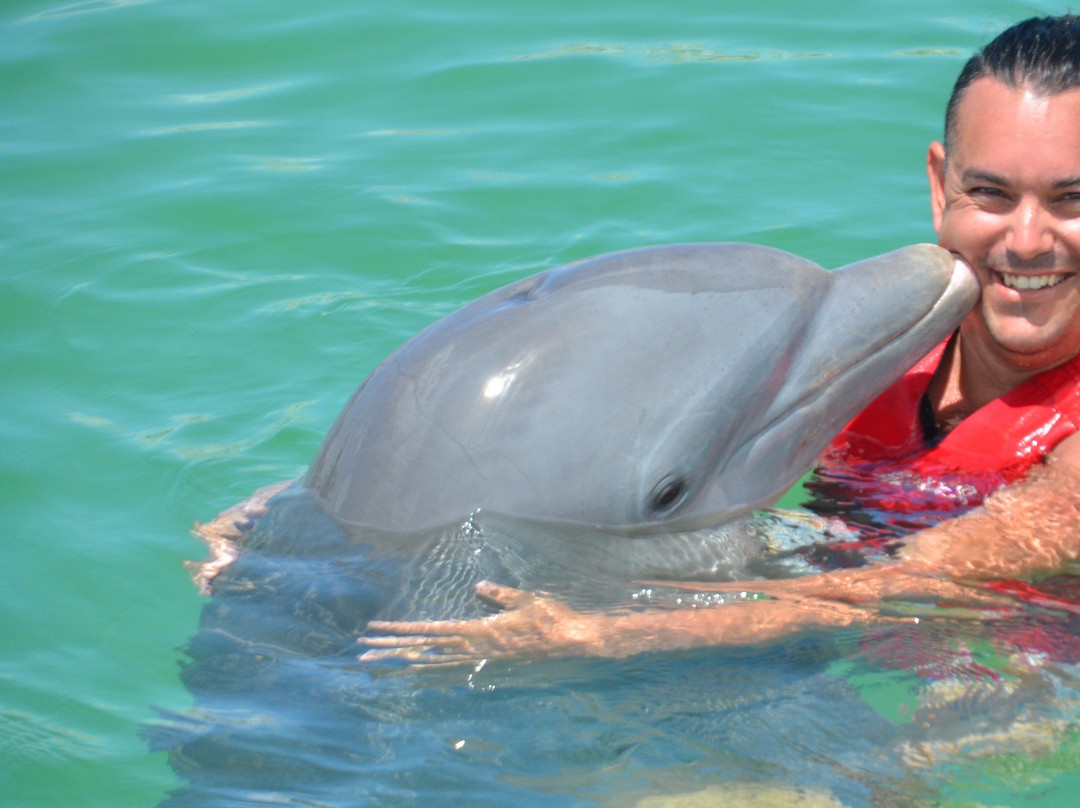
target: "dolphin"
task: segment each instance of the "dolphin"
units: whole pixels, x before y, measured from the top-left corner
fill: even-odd
[[[481,579],[548,593],[575,608],[609,610],[651,604],[682,604],[687,593],[662,581],[733,580],[763,558],[768,575],[778,530],[797,546],[813,539],[815,527],[761,513],[733,518],[788,488],[858,409],[954,329],[979,293],[971,272],[937,247],[917,246],[831,272],[787,253],[743,244],[662,246],[610,255],[545,272],[490,294],[431,326],[387,357],[348,403],[300,484],[273,486],[214,521],[224,532],[206,534],[213,556],[194,570],[212,590],[181,674],[197,706],[147,732],[187,783],[164,803],[170,808],[244,801],[253,793],[338,804],[407,793],[430,805],[458,805],[464,792],[492,794],[503,804],[593,804],[598,787],[625,791],[626,767],[647,772],[666,761],[699,761],[728,778],[792,775],[791,752],[772,728],[782,725],[844,760],[857,757],[859,778],[830,767],[828,786],[836,794],[862,794],[868,772],[876,788],[907,776],[897,753],[866,762],[866,748],[897,750],[904,729],[874,713],[831,668],[822,652],[788,654],[711,651],[682,655],[676,666],[593,659],[576,668],[475,666],[461,679],[419,679],[356,664],[356,638],[372,620],[471,618],[488,613],[473,587]],[[567,762],[615,772],[576,791],[536,776],[536,763],[555,747]],[[542,733],[535,732],[537,710],[552,715]],[[828,717],[844,715],[844,732]]]
[[[879,393],[956,328],[978,297],[978,283],[968,267],[939,246],[918,244],[832,271],[782,250],[740,243],[701,243],[649,247],[608,254],[536,274],[485,295],[420,332],[381,363],[346,404],[302,481],[330,515],[347,524],[392,533],[429,532],[485,513],[635,535],[714,526],[771,503],[800,478],[839,430]]]

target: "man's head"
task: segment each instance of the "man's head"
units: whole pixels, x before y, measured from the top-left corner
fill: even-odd
[[[1007,29],[967,62],[956,80],[946,109],[945,128],[946,150],[955,136],[956,114],[959,103],[969,86],[979,78],[991,77],[1013,89],[1026,88],[1040,95],[1052,95],[1080,86],[1080,16],[1066,15],[1057,17],[1030,18]]]
[[[1080,354],[1080,17],[1027,20],[1004,32],[966,65],[956,84],[947,118],[948,144],[931,143],[927,162],[934,222],[941,245],[965,257],[980,279],[982,298],[960,328],[964,356],[980,356],[984,372],[1014,379],[1052,367]]]

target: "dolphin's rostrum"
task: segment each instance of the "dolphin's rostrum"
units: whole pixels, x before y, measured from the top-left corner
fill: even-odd
[[[936,245],[912,246],[831,272],[786,252],[744,243],[667,245],[616,253],[549,270],[490,293],[427,328],[390,355],[357,391],[330,431],[303,482],[340,521],[380,531],[421,532],[461,522],[478,511],[534,520],[580,524],[623,533],[663,532],[713,525],[774,499],[799,478],[829,441],[857,412],[955,328],[977,298],[978,285],[967,266]]]

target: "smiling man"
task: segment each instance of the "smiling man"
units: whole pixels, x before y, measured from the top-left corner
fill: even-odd
[[[1018,578],[1031,580],[1058,570],[1080,555],[1080,176],[1080,17],[1030,19],[1009,29],[968,62],[957,81],[947,109],[945,142],[930,145],[928,163],[933,219],[941,245],[964,257],[981,280],[981,299],[956,333],[864,412],[835,442],[825,460],[870,464],[887,461],[928,476],[977,472],[990,481],[981,493],[990,495],[980,508],[914,534],[892,561],[792,580],[744,583],[721,587],[769,594],[770,598],[692,610],[649,610],[615,615],[578,613],[551,599],[486,583],[477,592],[504,611],[474,622],[372,623],[363,659],[401,658],[419,662],[446,661],[534,651],[621,656],[648,650],[767,641],[804,628],[870,622],[879,619],[878,605],[890,598],[941,598],[980,606],[1001,602],[987,581]]]
[[[981,301],[959,330],[961,348],[948,376],[934,379],[936,411],[964,416],[1038,373],[1074,359],[1080,352],[1080,137],[1080,65],[1049,63],[1039,73],[1034,66],[1022,73],[1019,66],[994,71],[985,54],[960,76],[947,119],[946,144],[931,144],[928,165],[935,228],[942,245],[964,256],[978,274],[982,289]],[[1042,41],[1049,57],[1060,38],[1074,60],[1080,49],[1080,24],[1073,18],[1060,18],[1053,22],[1036,21],[1022,24],[1034,32],[1032,48]]]
[[[865,410],[834,442],[819,471],[828,477],[831,467],[892,460],[928,477],[961,476],[983,496],[1026,475],[1032,465],[1051,457],[1075,463],[1080,455],[1080,320],[1080,49],[1080,20],[1074,17],[1031,19],[1008,30],[967,63],[956,83],[946,112],[946,142],[930,144],[927,162],[933,220],[941,244],[969,262],[980,281],[981,299],[954,336],[913,368],[904,379]]]

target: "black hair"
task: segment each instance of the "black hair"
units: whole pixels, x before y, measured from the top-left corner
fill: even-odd
[[[1043,95],[1052,95],[1080,86],[1080,17],[1069,14],[1055,17],[1031,18],[1008,28],[968,60],[955,82],[946,110],[945,125],[945,143],[947,152],[950,139],[954,134],[959,103],[968,87],[977,79],[991,77],[1014,89],[1024,87]]]

